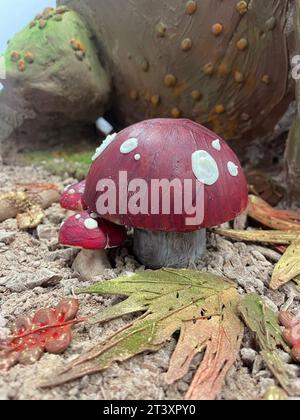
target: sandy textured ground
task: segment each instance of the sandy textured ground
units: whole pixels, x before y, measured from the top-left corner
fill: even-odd
[[[184,379],[172,386],[167,386],[164,381],[164,375],[167,369],[170,355],[175,345],[175,338],[158,353],[141,355],[123,364],[115,364],[104,373],[95,375],[52,390],[42,390],[38,388],[39,381],[45,378],[68,360],[72,359],[106,335],[119,328],[127,320],[118,320],[102,326],[96,326],[89,329],[82,325],[75,328],[73,344],[63,356],[45,355],[36,365],[27,367],[16,366],[7,373],[0,373],[0,399],[182,399],[192,377],[193,369]],[[8,332],[7,327],[20,314],[30,314],[42,306],[55,306],[62,297],[70,295],[75,287],[91,284],[77,277],[71,267],[77,251],[61,248],[57,242],[57,231],[66,214],[58,205],[53,205],[46,213],[44,221],[37,231],[29,233],[17,231],[15,219],[0,224],[0,233],[9,235],[2,243],[0,240],[0,336],[5,336]],[[288,304],[292,310],[299,306],[299,295],[290,284],[279,292],[270,291],[267,287],[274,264],[280,255],[266,248],[240,243],[233,243],[211,234],[208,254],[197,268],[225,276],[238,282],[240,293],[255,291],[263,295],[269,304],[276,310]],[[240,358],[230,372],[219,398],[226,399],[256,399],[262,397],[268,387],[275,382],[258,354],[256,346],[251,335],[247,331]],[[30,167],[1,167],[0,191],[13,190],[16,182],[53,182],[62,187],[72,183],[72,179],[61,180],[48,174],[44,170]],[[131,272],[142,269],[124,247],[114,256],[116,268],[106,271],[101,279],[114,278],[124,271]],[[90,315],[113,303],[115,298],[90,297],[81,297],[81,315]],[[300,368],[291,361],[288,355],[284,354],[290,375],[295,397],[300,397]],[[199,358],[194,363],[194,370],[199,362]]]

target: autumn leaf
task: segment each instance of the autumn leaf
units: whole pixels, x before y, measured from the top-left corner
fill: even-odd
[[[106,369],[115,361],[123,361],[145,351],[157,351],[168,341],[176,331],[180,331],[180,338],[172,357],[169,370],[165,378],[169,384],[181,379],[188,371],[195,354],[205,351],[204,359],[186,395],[186,399],[214,399],[220,391],[224,378],[238,356],[243,334],[243,325],[237,314],[239,299],[235,286],[229,281],[211,274],[188,270],[163,269],[158,271],[149,270],[132,276],[125,276],[95,285],[87,289],[80,290],[79,293],[94,293],[108,295],[120,295],[128,298],[122,302],[102,311],[92,319],[91,324],[100,323],[129,314],[140,312],[144,313],[115,334],[102,341],[89,351],[68,365],[65,369],[42,386],[54,386],[65,383],[74,379]]]
[[[279,261],[276,265],[272,275],[270,286],[271,289],[276,290],[291,280],[297,277],[300,273],[300,237],[290,245]]]
[[[64,299],[59,303],[55,309],[45,308],[38,310],[35,315],[31,318],[24,316],[18,317],[12,326],[12,331],[13,335],[5,340],[0,340],[0,370],[8,370],[18,363],[25,365],[33,364],[40,359],[45,351],[50,353],[57,354],[64,352],[68,347],[72,340],[72,335],[71,330],[74,324],[84,321],[75,319],[79,308],[79,302],[75,299]]]
[[[285,391],[289,392],[289,380],[287,372],[285,369],[284,363],[279,354],[278,348],[282,348],[288,352],[290,351],[282,336],[282,334],[278,319],[278,315],[268,307],[259,295],[254,293],[246,295],[239,306],[240,312],[246,324],[255,335],[261,350],[261,355],[281,386]]]
[[[246,174],[249,186],[250,191],[255,195],[259,196],[271,205],[276,205],[280,202],[284,195],[285,191],[276,181],[269,176],[262,172],[257,170],[253,170]]]
[[[285,231],[296,232],[300,232],[300,213],[291,211],[275,209],[272,207],[261,198],[253,195],[249,196],[248,214],[251,218],[272,229]]]
[[[299,237],[300,233],[296,232],[297,233],[283,231],[271,230],[273,231],[261,230],[251,230],[251,231],[227,229],[214,229],[214,233],[218,234],[225,237],[235,240],[249,242],[255,242],[268,244],[272,244],[289,245]]]

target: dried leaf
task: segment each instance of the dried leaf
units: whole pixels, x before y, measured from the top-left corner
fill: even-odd
[[[254,293],[252,294],[248,294],[242,301],[239,307],[242,317],[246,324],[255,335],[261,350],[261,354],[267,365],[274,375],[281,386],[289,393],[289,378],[282,359],[278,351],[278,348],[282,348],[287,351],[289,350],[282,336],[281,330],[278,319],[278,315],[268,307],[259,295]]]
[[[291,244],[276,265],[273,272],[271,281],[270,286],[271,289],[276,290],[291,280],[300,275],[300,238],[299,238]]]
[[[277,205],[280,202],[284,195],[285,191],[276,181],[264,173],[260,171],[255,170],[247,173],[247,179],[250,187],[250,191],[259,196],[268,203],[273,206]]]
[[[23,316],[18,318],[12,326],[12,330],[13,336],[0,342],[0,370],[7,370],[18,363],[26,365],[34,363],[40,359],[45,351],[56,354],[64,352],[68,347],[72,340],[71,330],[73,325],[83,321],[75,319],[79,308],[78,300],[74,299],[65,299],[59,303],[55,310],[48,308],[38,310],[32,319]]]
[[[256,242],[268,244],[272,244],[289,245],[299,237],[300,233],[295,233],[283,231],[276,231],[259,230],[247,231],[241,230],[241,231],[229,229],[214,229],[214,232],[222,236],[235,240],[249,242]]]
[[[131,276],[127,276],[101,283],[78,292],[127,296],[126,300],[101,312],[90,322],[95,323],[103,322],[126,315],[144,311],[144,314],[115,334],[102,341],[89,351],[68,365],[68,367],[42,386],[56,386],[86,375],[101,371],[107,368],[115,361],[123,361],[145,351],[157,351],[167,342],[176,331],[182,331],[177,348],[173,354],[167,378],[168,383],[172,383],[185,375],[195,355],[205,350],[203,365],[199,369],[185,398],[214,399],[218,393],[228,369],[232,366],[238,354],[243,334],[243,326],[237,314],[239,299],[235,286],[225,279],[211,274],[188,270],[163,269],[158,271],[148,271]]]
[[[59,191],[59,187],[56,185],[52,183],[39,183],[35,182],[37,183],[17,183],[16,186],[17,190],[20,190],[32,193],[39,193],[44,191],[51,190]]]
[[[279,230],[294,232],[300,232],[300,223],[296,222],[300,220],[300,213],[296,212],[275,209],[272,207],[262,199],[256,196],[250,195],[249,197],[248,214],[251,218],[272,229]]]

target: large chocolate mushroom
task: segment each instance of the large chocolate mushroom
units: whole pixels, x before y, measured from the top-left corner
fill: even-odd
[[[98,152],[87,179],[85,192],[83,198],[89,210],[95,212],[99,211],[99,201],[104,192],[99,190],[102,180],[110,180],[114,182],[117,194],[116,209],[100,215],[106,219],[118,224],[134,228],[134,252],[141,263],[151,268],[166,267],[187,267],[203,256],[206,249],[206,228],[232,220],[247,208],[248,197],[247,184],[239,160],[224,140],[212,132],[200,125],[188,120],[157,119],[142,122],[129,127],[110,138]],[[134,179],[143,179],[148,185],[148,195],[142,196],[136,204],[140,210],[147,203],[148,209],[152,208],[150,183],[155,179],[171,181],[175,179],[193,181],[192,200],[194,206],[196,202],[197,184],[202,185],[204,189],[200,205],[204,207],[204,219],[195,224],[187,225],[186,220],[192,216],[185,208],[181,214],[175,214],[174,193],[170,193],[170,214],[163,214],[161,204],[156,214],[142,214],[137,212],[124,214],[124,203],[119,200],[124,194],[129,202],[134,194],[126,188]],[[119,171],[127,173],[128,185],[119,185]]]

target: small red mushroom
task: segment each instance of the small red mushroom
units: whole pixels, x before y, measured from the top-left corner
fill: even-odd
[[[105,252],[106,249],[118,247],[124,244],[127,238],[127,233],[125,228],[114,224],[98,217],[98,214],[90,213],[84,211],[68,218],[61,226],[59,234],[59,240],[62,245],[83,249],[86,254],[92,257],[93,252],[97,251],[97,258],[101,257],[102,255],[99,255],[99,251],[103,251],[103,256],[102,261],[108,261]]]
[[[145,265],[152,268],[167,267],[186,267],[202,257],[206,249],[206,236],[205,229],[232,220],[246,209],[248,201],[248,191],[245,177],[238,159],[227,143],[214,133],[202,126],[189,120],[157,119],[142,122],[129,127],[119,133],[108,136],[94,156],[94,161],[87,179],[84,200],[89,211],[97,212],[104,218],[120,225],[134,228],[134,251],[138,259]],[[167,190],[160,194],[160,201],[153,212],[153,180],[179,180],[182,186],[185,181],[192,181],[193,186],[189,208],[185,208],[180,212],[176,211],[175,194]],[[98,186],[107,179],[116,186],[116,210],[102,213],[99,209],[99,200],[103,192]],[[136,204],[134,214],[129,211],[129,205],[124,212],[124,203],[120,202],[120,197],[126,195],[128,205],[134,193],[127,187],[136,180],[144,180],[148,189]],[[187,218],[191,217],[190,211],[192,207],[203,208],[203,219],[187,225]],[[127,174],[127,182],[125,186],[120,184],[120,171]],[[169,211],[163,210],[162,199],[168,198]],[[202,191],[201,201],[198,188],[200,184]],[[147,211],[141,210],[147,203]]]
[[[84,193],[85,187],[85,181],[82,181],[82,182],[72,185],[66,188],[63,193],[61,197],[60,202],[61,207],[68,210],[77,211],[81,211],[83,208],[82,198]]]
[[[61,244],[69,247],[73,247],[83,249],[76,258],[72,267],[76,272],[86,279],[89,279],[101,274],[105,268],[110,268],[111,266],[105,251],[107,249],[121,246],[127,240],[127,234],[126,230],[123,226],[119,226],[98,217],[97,213],[91,213],[84,211],[68,218],[61,226],[59,234],[59,240]]]

